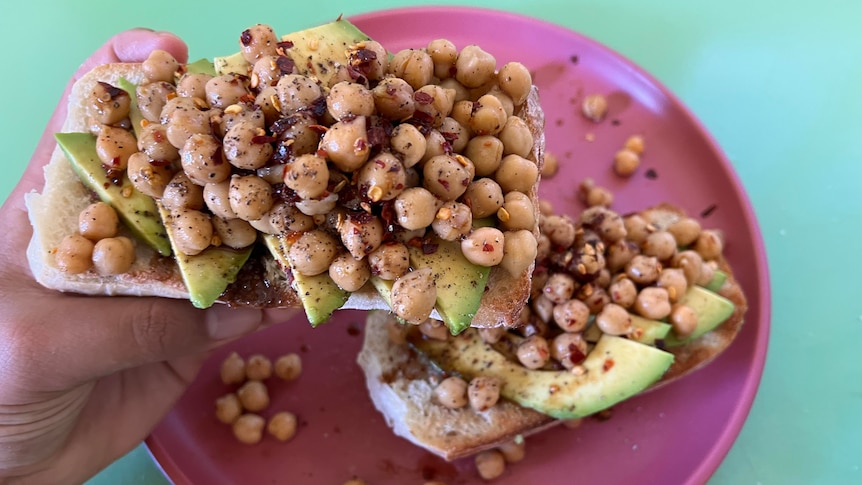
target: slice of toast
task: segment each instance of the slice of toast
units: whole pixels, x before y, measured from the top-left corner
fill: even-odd
[[[45,169],[45,186],[41,193],[28,193],[25,198],[34,232],[26,254],[34,277],[42,285],[56,290],[94,295],[116,295],[149,296],[188,299],[189,295],[174,260],[160,256],[144,244],[136,244],[137,259],[128,273],[103,277],[93,270],[78,274],[69,274],[60,270],[55,260],[54,252],[64,237],[75,232],[80,211],[95,200],[94,196],[78,179],[62,151],[57,147]],[[218,301],[226,304],[262,307],[299,307],[302,303],[282,271],[266,251],[255,251],[249,264],[241,270],[236,282],[229,287]],[[489,284],[474,322],[476,326],[513,326],[528,296],[532,271],[532,265],[517,278],[510,275],[502,268],[492,268]],[[141,64],[111,64],[97,67],[76,82],[68,100],[68,114],[62,132],[88,132],[85,103],[88,94],[99,81],[117,85],[121,77],[138,84],[144,78]],[[539,101],[538,90],[534,87],[518,114],[525,120],[533,136],[534,144],[530,157],[541,170],[544,158],[544,116]],[[371,284],[367,285],[351,295],[343,309],[390,309]],[[538,181],[530,194],[538,215]],[[435,310],[431,317],[439,318]],[[538,235],[538,226],[533,232]]]
[[[367,319],[363,346],[357,360],[364,373],[369,394],[377,410],[383,415],[395,434],[447,460],[462,458],[510,442],[516,435],[528,436],[559,424],[558,420],[506,400],[484,412],[477,412],[468,406],[458,409],[449,409],[436,402],[432,394],[441,374],[427,359],[407,344],[394,343],[389,337],[389,325],[397,325],[393,317],[383,312],[372,312]],[[733,341],[742,327],[747,305],[743,292],[726,261],[721,258],[719,266],[728,276],[718,293],[734,303],[735,309],[732,315],[717,328],[682,346],[667,348],[675,357],[674,363],[660,380],[643,392],[649,392],[667,385],[705,366],[723,352]],[[664,204],[640,213],[658,228],[664,228],[685,215],[679,208]]]

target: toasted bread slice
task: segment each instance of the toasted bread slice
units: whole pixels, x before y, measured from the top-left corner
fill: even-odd
[[[137,259],[130,271],[121,275],[103,276],[91,270],[81,274],[68,274],[58,268],[54,254],[63,237],[76,232],[79,211],[95,200],[95,196],[80,182],[63,152],[57,147],[45,169],[45,186],[41,193],[29,193],[25,197],[34,233],[26,253],[35,279],[46,287],[62,291],[96,295],[154,296],[184,299],[190,298],[174,259],[160,256],[144,244],[137,244]],[[226,304],[262,307],[299,307],[302,303],[282,271],[266,251],[256,251],[241,272],[236,283],[229,286],[219,301]],[[493,269],[474,324],[478,326],[512,326],[528,296],[532,271],[532,265],[517,278],[510,275],[502,268]],[[85,102],[88,94],[99,81],[117,85],[121,77],[133,83],[140,83],[144,77],[141,64],[111,64],[97,67],[76,82],[68,100],[68,114],[62,132],[88,132]],[[518,114],[525,120],[534,138],[534,145],[530,157],[541,169],[544,158],[544,116],[539,102],[538,91],[535,87]],[[352,294],[343,309],[389,309],[387,304],[369,283]],[[538,181],[530,194],[538,211]],[[433,317],[440,318],[435,310]]]
[[[370,397],[395,434],[447,460],[462,458],[504,444],[519,435],[528,436],[554,426],[561,422],[546,415],[505,400],[487,411],[477,412],[468,406],[454,410],[436,403],[433,397],[433,390],[441,375],[428,360],[407,344],[398,344],[389,338],[389,325],[397,325],[389,314],[376,312],[369,314],[366,324],[365,339],[357,361],[364,372]],[[733,314],[717,328],[682,346],[665,349],[675,355],[675,361],[663,377],[644,392],[648,392],[665,386],[703,367],[713,360],[730,345],[742,327],[747,305],[744,295],[728,264],[722,258],[718,265],[729,276],[718,293],[734,302],[735,308]],[[663,228],[685,215],[679,208],[666,204],[643,211],[642,215],[659,228]]]

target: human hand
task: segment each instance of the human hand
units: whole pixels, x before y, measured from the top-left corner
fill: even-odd
[[[231,309],[218,305],[207,310],[195,310],[187,301],[133,297],[90,297],[61,293],[43,288],[33,278],[24,255],[32,233],[24,201],[24,193],[42,189],[43,170],[56,146],[53,139],[66,117],[66,99],[75,80],[97,65],[113,62],[142,62],[153,49],[166,50],[183,63],[187,58],[187,47],[178,37],[136,28],[113,37],[83,64],[70,82],[23,176],[0,210],[0,248],[0,399],[0,483],[81,483],[124,454],[145,438],[168,411],[194,378],[210,350],[288,315],[281,312],[263,312],[251,309]]]

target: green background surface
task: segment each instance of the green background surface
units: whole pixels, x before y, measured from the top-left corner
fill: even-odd
[[[862,2],[854,0],[794,1],[729,0],[718,2],[681,0],[643,1],[499,0],[460,3],[514,11],[549,20],[597,39],[644,67],[676,93],[700,118],[732,159],[756,210],[767,247],[773,291],[773,319],[769,354],[760,390],[740,436],[710,483],[717,484],[829,484],[862,483],[862,260],[857,253],[862,245],[862,46]],[[177,33],[189,43],[191,59],[235,51],[236,32],[261,21],[288,32],[328,20],[340,13],[348,15],[389,7],[416,5],[413,1],[316,2],[248,3],[211,0],[205,2],[153,0],[143,2],[32,0],[5,6],[0,22],[0,43],[6,50],[0,85],[5,101],[0,123],[1,194],[5,200],[23,170],[67,80],[83,60],[114,33],[139,25]],[[91,484],[161,484],[166,483],[141,446],[94,478]]]

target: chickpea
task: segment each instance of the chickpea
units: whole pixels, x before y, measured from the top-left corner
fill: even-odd
[[[571,419],[563,420],[563,426],[567,428],[568,429],[576,429],[580,427],[583,423],[583,418],[578,418],[574,419]]]
[[[542,290],[542,294],[553,303],[558,305],[565,303],[571,299],[577,284],[572,276],[565,273],[554,273],[549,277]]]
[[[661,269],[661,265],[655,257],[640,255],[635,255],[625,267],[625,274],[634,282],[643,285],[651,284],[657,280]]]
[[[553,320],[558,326],[566,332],[574,333],[583,331],[586,327],[590,316],[590,309],[584,302],[577,299],[571,299],[567,301],[553,306]]]
[[[701,232],[701,224],[696,220],[690,217],[686,217],[674,222],[667,227],[667,232],[672,234],[678,246],[688,246],[697,240]]]
[[[543,260],[549,258],[551,255],[551,248],[552,250],[550,239],[544,234],[540,234],[537,240],[537,260]]]
[[[215,413],[218,420],[225,424],[233,424],[242,414],[242,406],[238,396],[234,393],[228,393],[228,394],[218,397],[215,403],[216,409]]]
[[[241,249],[252,245],[257,239],[257,231],[250,223],[241,219],[226,219],[219,217],[214,217],[211,219],[214,230],[222,245],[236,249]]]
[[[677,253],[672,259],[671,266],[682,269],[684,273],[689,285],[695,285],[700,279],[703,266],[703,259],[698,252],[691,250],[685,250]]]
[[[209,74],[185,72],[176,83],[176,95],[187,98],[198,98],[205,101],[206,95],[205,88],[206,84],[213,76]]]
[[[344,219],[338,229],[343,244],[354,258],[361,259],[374,250],[382,244],[384,229],[382,221],[378,218],[364,213],[355,213]]]
[[[356,477],[353,478],[348,480],[342,485],[368,485],[366,481],[360,478]]]
[[[502,475],[505,470],[505,457],[499,450],[487,450],[477,454],[474,459],[477,471],[483,480],[492,480]]]
[[[640,165],[640,156],[635,152],[626,148],[624,148],[616,153],[614,157],[613,168],[618,175],[624,177],[631,177]]]
[[[698,315],[692,308],[686,305],[675,305],[670,314],[669,320],[672,326],[674,332],[678,338],[683,339],[691,335],[696,330],[698,322]]]
[[[655,227],[650,224],[641,216],[637,214],[631,215],[623,218],[626,233],[626,237],[631,241],[638,245],[642,244],[650,233],[655,231]]]
[[[525,158],[528,157],[533,147],[533,137],[531,132],[525,121],[521,118],[516,116],[509,116],[503,128],[498,135],[503,144],[504,148],[503,155],[515,154]],[[550,158],[555,165],[556,161],[556,157],[548,157],[546,153],[545,161],[546,167]],[[556,171],[556,167],[549,167],[548,170],[552,168]],[[543,176],[545,169],[543,167]]]
[[[116,237],[109,237],[102,239],[95,243],[92,255],[93,265],[97,272],[102,275],[113,275],[125,273],[129,270],[135,261],[136,257],[135,248],[131,239],[121,236]]]
[[[245,366],[246,378],[250,380],[262,381],[268,379],[272,374],[273,366],[269,358],[261,354],[252,354],[248,359]]]
[[[517,277],[521,275],[534,264],[538,251],[538,244],[535,237],[531,231],[527,230],[519,230],[517,231],[506,231],[504,234],[504,240],[503,257],[500,262],[499,265],[508,271],[512,276]]]
[[[497,450],[502,453],[507,463],[516,463],[522,461],[525,457],[525,441],[522,437],[518,436],[514,440],[504,443],[497,447]]]
[[[500,87],[503,91],[511,97],[515,105],[519,106],[525,103],[529,95],[532,88],[532,78],[529,69],[520,62],[508,62],[501,67],[497,75],[497,80]]]
[[[468,383],[462,378],[455,376],[450,376],[443,380],[435,387],[434,394],[438,402],[442,405],[448,408],[455,409],[461,408],[467,405],[468,401],[467,390],[468,392]]]
[[[206,82],[205,88],[206,100],[210,107],[224,109],[231,105],[240,103],[242,99],[250,94],[245,76],[233,73],[216,76]]]
[[[661,320],[668,316],[671,312],[671,306],[666,288],[652,287],[646,287],[641,290],[638,295],[632,308],[634,312],[645,318],[656,320]]]
[[[244,383],[246,373],[245,369],[246,365],[245,360],[236,352],[231,352],[220,365],[220,376],[223,383],[227,385]]]
[[[657,231],[650,234],[644,242],[642,246],[643,255],[656,257],[659,261],[666,261],[671,259],[676,252],[676,241],[672,234],[666,231]]]
[[[143,118],[151,122],[158,122],[162,111],[167,103],[169,98],[176,95],[176,88],[171,82],[161,81],[139,84],[135,92],[137,105]]]
[[[247,413],[239,417],[233,424],[232,430],[235,437],[239,442],[246,444],[255,444],[261,441],[265,424],[265,419],[257,414]]]
[[[310,154],[297,156],[291,163],[288,164],[284,174],[284,181],[287,186],[296,192],[298,196],[307,199],[311,199],[323,195],[327,188],[330,174],[325,159],[319,156]]]
[[[295,353],[289,353],[280,357],[275,361],[274,368],[275,375],[281,379],[287,381],[292,381],[298,378],[302,371],[302,361],[300,356]]]
[[[442,321],[430,318],[427,318],[418,325],[418,328],[421,333],[427,337],[436,340],[443,341],[447,341],[450,334],[449,330]]]
[[[639,254],[638,246],[634,243],[625,239],[621,239],[608,245],[606,251],[606,266],[610,271],[615,272],[627,265],[635,255]]]
[[[179,152],[177,148],[170,144],[167,137],[167,127],[161,123],[153,122],[143,127],[137,141],[137,148],[146,154],[149,159],[164,162],[170,162],[179,159]]]
[[[487,176],[491,175],[498,169],[501,162],[504,150],[503,142],[497,137],[490,135],[480,135],[470,139],[464,151],[465,156],[470,159],[474,163],[477,176]]]
[[[527,194],[532,190],[534,185],[538,180],[539,175],[538,168],[534,162],[520,156],[512,154],[506,156],[502,159],[499,167],[495,174],[495,178],[505,194],[514,190],[520,192]]]
[[[371,273],[384,280],[394,280],[402,276],[408,272],[410,267],[409,254],[407,246],[402,243],[393,242],[383,244],[369,254],[367,260]]]
[[[306,108],[323,96],[320,86],[315,81],[308,77],[296,74],[289,74],[281,77],[276,85],[276,93],[279,101],[281,114],[289,115],[298,111]]]
[[[609,270],[605,267],[600,270],[597,278],[593,282],[593,284],[601,288],[605,288],[605,289],[609,287],[611,283],[611,274]]]
[[[248,221],[260,219],[271,209],[274,203],[272,189],[271,185],[256,175],[251,175],[243,176],[235,175],[231,177],[228,194],[229,205],[238,218]]]
[[[133,154],[137,152],[137,141],[132,133],[124,129],[105,125],[107,126],[103,126],[96,140],[96,148],[97,154],[102,164],[110,170],[122,171],[126,169],[129,157]]]
[[[474,219],[487,217],[496,214],[498,210],[504,204],[504,198],[500,187],[492,178],[481,178],[475,180],[469,184],[463,196],[463,200],[472,210]]]
[[[553,339],[551,347],[551,354],[552,358],[559,362],[565,369],[571,369],[583,362],[588,352],[587,343],[582,333],[575,333],[565,332],[558,335]]]
[[[539,318],[543,322],[548,322],[552,320],[553,316],[554,302],[541,293],[539,295],[532,298],[531,307],[533,314]]]
[[[446,39],[436,39],[429,42],[426,50],[431,58],[434,66],[434,77],[441,79],[446,79],[451,77],[454,71],[455,63],[458,56],[457,48],[452,42]]]
[[[175,74],[180,68],[180,63],[169,53],[163,50],[156,50],[151,52],[147,58],[141,65],[145,78],[149,83],[161,81],[173,83]]]
[[[390,138],[390,146],[394,154],[399,157],[405,168],[411,168],[422,159],[426,150],[426,139],[415,126],[408,123],[402,123],[395,127]]]
[[[469,119],[468,126],[473,133],[480,135],[498,135],[503,129],[508,119],[508,116],[500,100],[496,97],[489,94],[480,97],[475,103]]]
[[[436,302],[436,290],[433,272],[430,268],[422,268],[406,274],[396,279],[391,291],[391,304],[394,313],[409,323],[418,324],[426,320],[431,313]]]
[[[483,85],[487,83],[494,77],[496,69],[496,60],[493,55],[485,51],[477,45],[469,45],[464,47],[458,55],[455,64],[455,77],[460,83],[469,88],[475,88]]]
[[[677,302],[687,291],[688,284],[683,270],[676,268],[663,268],[657,282],[657,286],[664,288],[667,290],[670,302],[673,303]]]
[[[205,112],[200,110],[192,103],[188,103],[176,102],[177,99],[188,99],[177,97],[168,102],[162,112],[163,123],[167,126],[166,132],[169,143],[176,148],[181,149],[189,138],[194,134],[212,134],[212,127],[210,123],[209,115]]]
[[[237,395],[245,410],[253,412],[258,412],[263,410],[269,406],[270,400],[267,388],[263,382],[255,380],[250,380],[241,385],[236,391]]]
[[[78,229],[81,235],[93,241],[97,241],[101,239],[116,236],[119,225],[119,219],[115,210],[109,205],[103,202],[96,202],[86,207],[79,215],[78,222],[79,220]]]
[[[365,117],[357,117],[351,119],[347,118],[332,125],[323,136],[320,142],[320,148],[339,170],[350,172],[357,170],[365,164],[370,154],[370,146],[368,142],[367,121]],[[310,154],[300,156],[307,157],[317,156]],[[314,190],[319,190],[318,186],[314,185]]]
[[[492,344],[499,342],[501,338],[505,335],[506,331],[505,327],[492,327],[490,328],[479,328],[478,333],[480,337],[485,343]],[[523,307],[526,309],[527,307]]]
[[[639,155],[643,154],[645,147],[645,142],[643,136],[639,135],[632,135],[626,139],[624,144],[624,148],[630,150]]]
[[[89,115],[93,117],[96,123],[106,125],[112,125],[120,122],[129,116],[131,97],[125,90],[103,82],[98,82],[94,87],[90,97],[90,102],[88,111]]]
[[[431,225],[433,232],[443,239],[449,241],[453,241],[469,233],[472,228],[472,211],[467,205],[457,202],[451,201],[442,204],[438,210]]]
[[[546,339],[538,335],[533,335],[523,340],[519,345],[516,352],[517,358],[521,364],[530,369],[538,369],[542,367],[548,362],[550,355],[549,345]]]
[[[243,121],[235,124],[229,128],[223,140],[223,148],[225,157],[231,165],[241,169],[253,170],[264,166],[269,160],[274,152],[271,143],[258,141],[262,138],[265,139],[266,131],[251,122]]]
[[[460,124],[469,130],[470,126],[470,119],[475,105],[471,97],[469,90],[454,79],[443,81],[448,87],[456,92],[456,99],[449,117],[454,119]]]
[[[628,335],[632,330],[632,326],[631,317],[626,309],[614,303],[608,303],[597,315],[595,321],[596,325],[601,329],[603,333],[610,335]]]
[[[356,181],[361,190],[367,190],[366,195],[373,202],[386,201],[394,199],[403,191],[406,185],[406,173],[400,160],[392,154],[387,152],[382,152],[364,164],[357,174]]]
[[[295,436],[297,429],[297,417],[292,413],[285,411],[277,413],[271,417],[267,425],[267,432],[278,440],[284,442],[290,440]]]
[[[612,302],[624,308],[630,308],[634,303],[638,292],[635,284],[629,278],[619,278],[610,285],[608,289],[608,293]]]
[[[172,217],[170,222],[173,226],[175,234],[174,240],[178,250],[185,255],[194,255],[198,254],[210,246],[213,236],[214,229],[210,219],[210,216],[197,210],[189,209],[179,209],[172,212]]]
[[[438,129],[430,129],[426,135],[426,150],[419,164],[424,164],[429,160],[437,156],[447,156],[452,155],[451,146],[448,141]]]
[[[452,151],[456,153],[463,153],[472,136],[469,129],[458,121],[451,117],[444,117],[438,130],[446,137],[451,145]]]
[[[584,98],[582,105],[582,112],[585,117],[597,123],[602,121],[607,113],[608,105],[606,98],[600,94],[591,94]]]
[[[721,256],[723,249],[723,234],[717,230],[703,230],[697,238],[694,244],[694,250],[700,254],[704,260],[713,260],[717,259]]]
[[[376,41],[369,40],[362,43],[361,48],[350,48],[348,52],[348,57],[351,64],[358,67],[366,78],[373,81],[377,81],[382,80],[388,71],[389,61],[389,54],[385,47],[380,43]]]
[[[695,282],[696,285],[702,286],[706,286],[714,279],[715,273],[715,269],[710,263],[704,262],[701,268],[700,274],[698,278]]]
[[[374,98],[370,90],[363,85],[352,82],[344,81],[336,84],[332,87],[326,99],[328,111],[335,120],[341,120],[348,117],[365,116],[370,116],[374,113],[375,107]]]
[[[434,72],[434,64],[430,55],[422,49],[405,49],[398,52],[390,59],[388,72],[406,81],[414,90],[431,83]]]
[[[326,232],[318,228],[304,233],[290,246],[287,256],[292,268],[301,274],[308,276],[312,276],[327,272],[338,251],[338,242]]]
[[[528,230],[532,231],[536,223],[535,214],[535,209],[531,199],[524,193],[517,191],[510,191],[504,197],[503,204],[501,208],[497,213],[501,228],[508,231],[523,230]]]
[[[581,213],[580,220],[581,224],[596,231],[601,238],[608,243],[612,243],[621,239],[627,236],[627,232],[623,218],[615,212],[608,209],[606,207],[596,206],[587,209]]]
[[[571,247],[575,240],[576,236],[576,229],[574,223],[566,216],[551,215],[543,219],[542,224],[542,233],[546,234],[552,243],[558,246],[565,247]]]
[[[376,86],[371,91],[376,108],[379,115],[390,120],[400,120],[407,119],[413,116],[415,110],[414,89],[406,80],[396,77],[385,78]]]
[[[229,179],[231,172],[231,166],[223,161],[221,144],[214,136],[207,134],[192,134],[179,151],[181,163],[184,171],[190,180],[197,185],[203,186],[209,183],[219,183]]]
[[[460,155],[437,155],[428,160],[423,167],[424,180],[423,184],[425,188],[444,201],[454,200],[464,194],[474,175],[474,168],[471,161]]]
[[[599,206],[608,207],[612,205],[614,198],[612,193],[606,188],[599,186],[594,186],[589,189],[585,198],[585,201],[588,207],[594,207]]]
[[[271,27],[263,24],[257,24],[241,32],[240,38],[240,50],[244,59],[250,63],[254,63],[258,59],[264,56],[271,56],[276,54],[279,40]]]
[[[461,249],[464,256],[471,262],[477,265],[489,267],[498,265],[502,261],[504,252],[504,234],[498,229],[491,227],[481,227],[475,229],[464,238],[461,242]]]
[[[79,274],[88,270],[92,265],[92,255],[94,247],[94,242],[79,234],[73,234],[63,238],[58,247],[55,254],[55,260],[58,267],[62,272],[70,274]]]
[[[598,314],[607,304],[611,303],[610,297],[606,291],[602,288],[590,284],[582,286],[581,290],[589,289],[589,291],[581,291],[577,296],[588,306],[591,314]]]
[[[500,398],[500,383],[499,379],[495,377],[479,376],[470,380],[467,390],[468,399],[471,406],[475,411],[482,412],[494,406]]]
[[[423,118],[429,120],[432,127],[439,129],[442,124],[444,118],[449,116],[454,106],[455,90],[447,89],[435,84],[429,84],[416,89],[414,93],[414,105],[416,113],[421,113]]]
[[[341,253],[334,259],[329,268],[329,275],[338,286],[345,291],[352,292],[359,290],[367,282],[371,275],[371,270],[367,259],[357,260],[348,253]]]
[[[420,187],[412,187],[405,190],[396,197],[394,201],[394,207],[397,223],[406,229],[413,230],[424,228],[430,225],[434,220],[438,207],[439,201],[431,192],[424,188]]]

